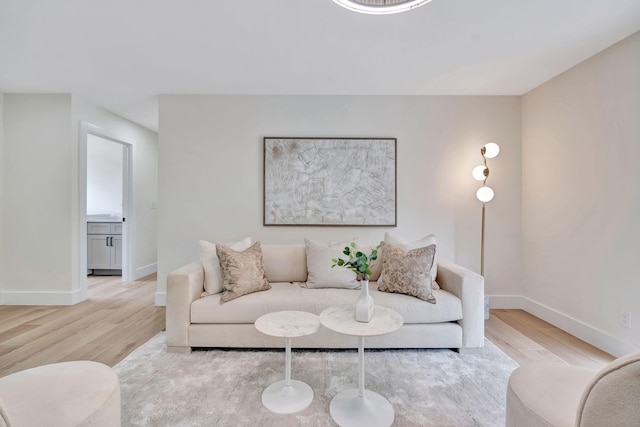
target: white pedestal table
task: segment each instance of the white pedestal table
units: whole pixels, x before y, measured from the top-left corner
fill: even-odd
[[[388,427],[394,422],[394,411],[389,401],[378,393],[364,389],[364,338],[368,336],[375,336],[390,333],[400,328],[403,324],[403,317],[394,310],[380,306],[375,306],[372,319],[368,322],[358,322],[355,318],[355,309],[353,305],[340,305],[327,308],[320,315],[320,322],[327,328],[339,333],[358,337],[359,372],[359,388],[342,391],[333,398],[330,404],[330,413],[334,421],[343,427],[356,426],[379,427]]]
[[[309,406],[313,399],[313,391],[307,384],[301,381],[291,379],[291,338],[310,335],[318,331],[320,327],[320,322],[317,315],[311,313],[298,311],[282,311],[265,314],[256,320],[255,325],[257,330],[267,335],[285,338],[286,365],[285,370],[285,379],[271,384],[263,391],[262,398],[263,406],[275,413],[288,414],[300,411]]]

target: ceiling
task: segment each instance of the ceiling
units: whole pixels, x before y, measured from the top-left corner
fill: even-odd
[[[640,29],[640,0],[435,0],[412,11],[391,15],[362,15],[344,9],[330,0],[121,0],[96,1],[78,0],[0,0],[0,93],[72,93],[153,130],[157,130],[157,94],[339,94],[520,95]]]

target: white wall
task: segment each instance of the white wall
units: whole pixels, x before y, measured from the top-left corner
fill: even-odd
[[[108,214],[122,217],[123,187],[123,145],[95,135],[89,134],[87,138],[87,198],[86,211],[88,215]]]
[[[46,300],[53,304],[63,304],[79,298],[79,293],[73,293],[70,285],[72,281],[71,262],[72,245],[71,214],[71,164],[70,141],[72,137],[71,120],[71,95],[22,95],[4,94],[4,146],[2,170],[4,185],[4,207],[2,273],[2,302],[15,304],[26,303],[42,303]]]
[[[151,209],[151,200],[157,200],[157,134],[70,95],[40,95],[4,94],[4,102],[2,152],[3,218],[0,242],[2,242],[0,304],[72,304],[86,297],[81,286],[86,277],[86,258],[83,275],[81,253],[86,253],[86,240],[81,239],[82,228],[80,212],[84,212],[85,206],[79,207],[79,121],[84,120],[94,123],[124,140],[134,140],[134,210],[141,223],[134,233],[134,274],[144,275],[156,270],[156,226],[155,209]]]
[[[523,130],[523,245],[525,286],[524,291],[530,311],[617,355],[640,349],[640,280],[637,268],[640,257],[640,120],[640,33],[637,33],[524,95],[522,104]],[[621,308],[632,314],[632,329],[622,328],[618,322]]]
[[[327,241],[341,240],[356,236],[362,241],[380,241],[386,229],[413,240],[432,232],[438,235],[440,256],[479,271],[481,206],[475,197],[477,182],[471,176],[471,169],[481,162],[480,149],[487,141],[494,140],[502,146],[502,154],[491,162],[491,183],[497,196],[487,207],[487,257],[485,262],[487,294],[520,294],[520,215],[521,209],[520,99],[515,97],[361,96],[258,96],[162,95],[160,99],[160,121],[158,251],[158,304],[163,302],[168,272],[198,258],[197,240],[204,239],[216,242],[239,239],[247,235],[264,242],[303,242],[304,237]],[[398,228],[292,227],[262,227],[263,136],[398,137]]]

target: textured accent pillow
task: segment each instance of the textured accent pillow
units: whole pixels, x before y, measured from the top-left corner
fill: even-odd
[[[224,290],[220,300],[220,304],[250,293],[267,290],[272,287],[268,282],[265,275],[261,248],[260,242],[256,242],[245,250],[240,252],[236,251],[231,248],[224,245],[216,245],[217,255],[220,261],[220,265],[222,273],[222,281]]]
[[[384,241],[404,250],[405,252],[414,249],[431,245],[436,245],[436,238],[435,234],[430,234],[420,239],[413,242],[409,242],[402,238],[390,232],[385,232]],[[439,285],[436,283],[437,273],[437,254],[434,258],[433,264],[431,270],[432,285],[434,290],[440,289]]]
[[[406,252],[399,248],[382,241],[382,246],[384,253],[382,277],[378,281],[378,290],[384,292],[400,293],[413,296],[426,301],[430,292],[431,280],[429,272],[433,264],[436,250],[436,245],[433,244],[428,246],[410,250]]]
[[[350,242],[338,242],[327,244],[327,243],[310,240],[305,238],[305,243],[307,259],[307,267],[308,275],[306,283],[303,286],[307,288],[333,288],[356,289],[359,287],[356,273],[344,267],[331,267],[333,258],[346,257],[343,253],[344,247],[350,245]]]
[[[204,291],[202,297],[219,293],[223,291],[222,280],[222,275],[216,250],[216,244],[203,240],[198,241],[199,246],[200,258],[204,271]],[[251,238],[247,237],[239,241],[227,243],[225,245],[236,251],[243,251],[251,246]]]

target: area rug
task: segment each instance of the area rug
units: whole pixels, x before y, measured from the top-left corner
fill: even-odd
[[[262,391],[273,382],[284,379],[285,359],[284,350],[200,350],[187,354],[165,353],[165,334],[161,332],[114,367],[121,381],[123,426],[311,426],[335,426],[329,412],[330,401],[340,391],[358,387],[358,350],[310,350],[294,349],[292,353],[292,378],[308,383],[315,393],[311,406],[296,414],[278,415],[264,408],[261,399]],[[393,426],[504,426],[506,388],[509,375],[519,365],[486,339],[481,354],[462,355],[450,350],[365,350],[365,387],[386,397],[396,412]]]

